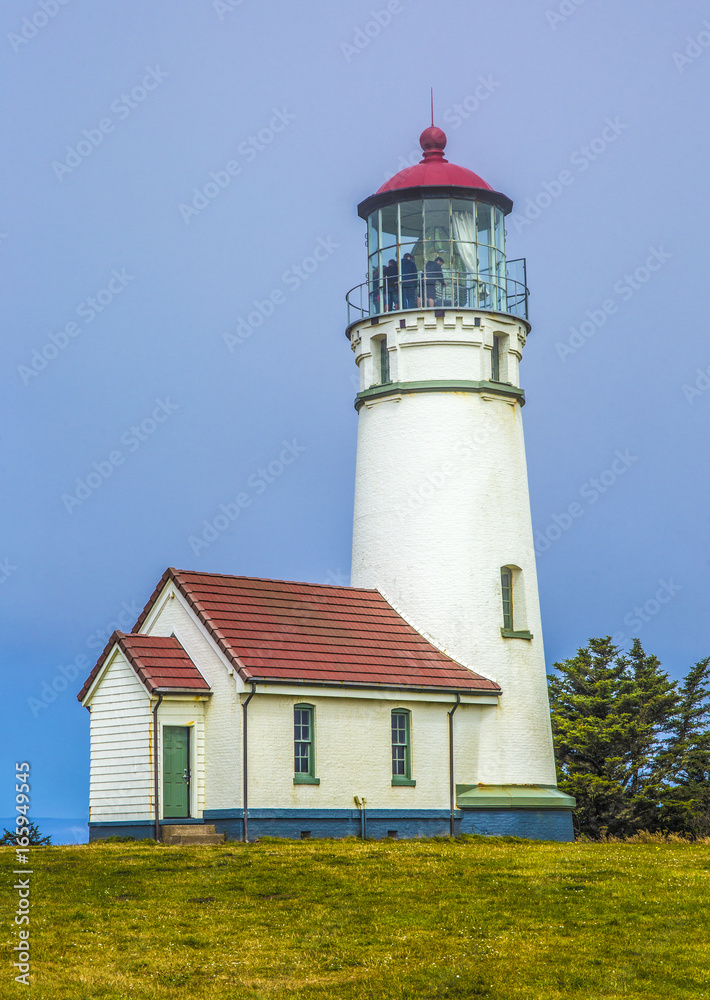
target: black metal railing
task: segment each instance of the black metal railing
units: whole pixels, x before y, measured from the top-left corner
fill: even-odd
[[[505,276],[443,269],[441,279],[420,271],[415,275],[399,273],[395,276],[374,276],[349,291],[346,296],[348,311],[348,326],[362,319],[389,313],[426,308],[454,308],[502,312],[528,319],[528,289],[526,283],[526,259],[507,262]]]

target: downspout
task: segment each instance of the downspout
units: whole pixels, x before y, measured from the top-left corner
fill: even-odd
[[[163,699],[163,694],[158,692],[158,699],[153,709],[153,730],[154,752],[154,801],[155,805],[154,824],[154,833],[156,842],[160,842],[159,799],[159,759],[158,736],[158,721],[157,716],[158,710]]]
[[[243,842],[248,844],[248,820],[247,816],[248,804],[248,783],[247,762],[248,740],[247,725],[248,717],[247,712],[248,706],[255,693],[256,682],[252,681],[252,689],[250,694],[242,704],[243,718],[243,759],[242,763],[243,771]]]
[[[461,702],[460,692],[456,692],[456,703],[448,713],[449,749],[449,773],[450,795],[450,836],[455,836],[455,820],[454,816],[455,808],[454,758],[454,739],[453,716]]]
[[[365,810],[366,802],[366,798],[361,798],[356,795],[353,797],[360,814],[360,828],[361,838],[364,842],[366,839],[366,815]]]

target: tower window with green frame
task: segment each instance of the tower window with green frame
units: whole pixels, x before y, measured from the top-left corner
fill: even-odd
[[[380,384],[386,384],[391,381],[390,374],[390,363],[387,339],[386,337],[382,337],[379,342],[380,355],[379,360]]]
[[[512,631],[514,627],[513,622],[513,587],[512,570],[508,567],[501,568],[501,591],[502,599],[503,627],[505,630]]]
[[[518,604],[518,625],[517,629],[514,622],[515,616],[514,601],[514,577],[516,577],[515,586],[519,586],[521,575],[519,570],[514,571],[515,567],[501,567],[501,591],[503,623],[501,629],[501,634],[504,638],[532,640],[533,636],[524,626],[525,622],[525,608],[524,593],[520,594],[520,600]]]
[[[392,764],[392,785],[406,785],[413,786],[417,783],[411,777],[411,713],[403,709],[392,710],[391,717]]]
[[[294,784],[319,784],[320,780],[315,775],[314,707],[312,705],[301,704],[294,706]]]
[[[497,335],[493,337],[493,341],[491,359],[491,380],[497,382],[501,381],[501,338]]]

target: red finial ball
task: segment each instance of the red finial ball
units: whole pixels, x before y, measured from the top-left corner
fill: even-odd
[[[420,146],[424,152],[431,150],[439,150],[443,151],[446,145],[447,139],[446,135],[443,130],[432,125],[424,130],[420,136]]]

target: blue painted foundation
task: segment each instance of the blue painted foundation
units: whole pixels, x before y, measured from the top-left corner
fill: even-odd
[[[89,822],[89,842],[107,838],[112,836],[131,837],[138,839],[154,839],[154,821],[103,822]],[[171,825],[204,825],[204,819],[188,818],[190,819],[166,819],[160,821],[160,828]]]
[[[248,813],[248,835],[250,841],[265,836],[301,839],[303,832],[309,832],[312,839],[354,837],[361,837],[361,813],[356,809],[250,809]],[[395,833],[398,838],[418,838],[430,836],[447,836],[450,831],[450,815],[448,810],[372,810],[365,811],[366,838],[383,839]],[[224,832],[228,839],[241,840],[243,833],[242,809],[228,810],[204,810],[204,821],[213,824],[218,832]],[[457,829],[462,814],[458,811],[454,814]]]
[[[501,809],[467,809],[455,811],[455,834],[475,834],[485,836],[513,836],[535,840],[570,842],[574,840],[571,812],[567,810]],[[264,836],[299,839],[307,832],[312,839],[327,838],[361,837],[361,813],[356,809],[249,809],[248,832],[250,842]],[[373,810],[365,810],[366,838],[383,839],[394,834],[399,840],[448,835],[450,831],[450,815],[448,810]],[[161,820],[161,827],[173,823],[212,823],[218,833],[225,833],[227,840],[242,840],[243,831],[242,809],[205,810],[202,820]],[[133,837],[137,839],[154,838],[153,822],[89,823],[89,840],[93,841],[113,836]]]
[[[484,836],[514,836],[528,839],[565,842],[572,842],[574,837],[571,811],[558,809],[546,810],[501,808],[503,809],[464,809],[460,827],[461,834],[476,834]]]
[[[133,821],[131,822],[109,822],[89,823],[89,842],[105,839],[113,836],[132,837],[138,840],[143,839],[154,839],[154,822]]]

